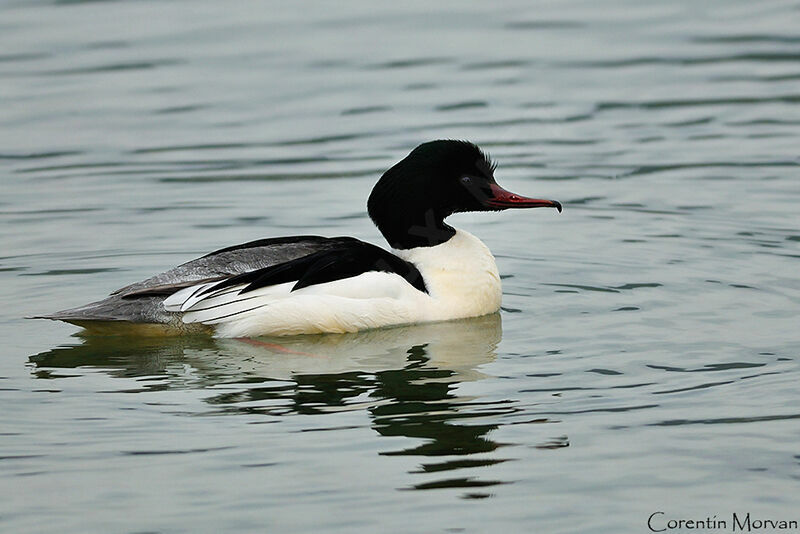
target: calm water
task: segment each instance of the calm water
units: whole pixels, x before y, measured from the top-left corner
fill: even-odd
[[[7,532],[502,532],[647,532],[647,516],[661,510],[670,518],[730,518],[731,512],[775,519],[800,519],[800,368],[800,6],[795,2],[632,2],[374,3],[64,2],[3,2],[0,8],[0,299],[0,530]],[[110,291],[222,246],[263,237],[304,233],[350,235],[383,244],[364,212],[365,198],[380,173],[419,143],[433,138],[466,138],[481,144],[499,161],[498,181],[513,191],[562,200],[566,209],[463,215],[450,220],[481,237],[495,252],[505,285],[503,313],[475,320],[347,335],[287,340],[284,352],[233,340],[77,338],[69,325],[21,319],[100,298]]]

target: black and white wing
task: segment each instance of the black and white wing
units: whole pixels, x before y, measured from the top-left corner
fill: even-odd
[[[317,236],[294,236],[290,237],[262,239],[221,249],[185,263],[140,282],[129,285],[114,291],[111,295],[118,295],[124,298],[134,298],[138,296],[168,296],[183,288],[200,283],[214,281],[276,265],[322,251],[331,250],[348,245],[355,238],[345,237],[328,238]]]
[[[217,281],[281,264],[316,253],[344,247],[356,240],[348,237],[329,238],[317,236],[293,236],[259,240],[221,249],[144,280],[116,290],[108,298],[79,307],[37,317],[70,322],[82,326],[98,321],[122,321],[138,323],[176,323],[175,315],[164,310],[163,302],[166,298],[184,288],[199,284]]]
[[[298,258],[216,281],[202,282],[174,293],[164,301],[166,311],[185,313],[184,322],[198,322],[210,325],[232,320],[236,317],[273,304],[278,300],[291,296],[295,292],[306,288],[320,287],[320,294],[328,293],[325,284],[352,278],[355,283],[345,288],[339,287],[340,296],[351,298],[377,298],[397,294],[397,286],[406,287],[422,293],[428,292],[421,274],[414,265],[376,246],[352,238],[334,248],[320,251]],[[359,276],[367,273],[387,273],[399,276],[394,277],[357,281]]]

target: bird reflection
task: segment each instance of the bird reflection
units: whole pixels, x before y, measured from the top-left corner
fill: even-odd
[[[371,416],[371,425],[380,436],[411,437],[413,442],[400,449],[383,451],[383,455],[406,455],[430,458],[415,472],[426,473],[443,472],[498,463],[506,460],[485,456],[503,446],[488,437],[498,424],[475,424],[475,420],[510,414],[516,409],[507,401],[490,402],[458,395],[458,385],[485,378],[479,367],[496,359],[496,348],[503,335],[499,313],[466,320],[382,329],[359,333],[280,338],[238,339],[182,338],[174,339],[90,337],[73,346],[56,348],[30,357],[34,375],[43,379],[63,376],[66,369],[94,367],[114,377],[139,378],[140,391],[167,389],[210,389],[213,395],[205,399],[214,413],[278,415],[334,413],[345,410],[364,410]],[[410,489],[488,486],[502,482],[460,476],[437,481],[410,485]],[[483,453],[479,459],[468,456]],[[479,498],[486,494],[467,494]]]

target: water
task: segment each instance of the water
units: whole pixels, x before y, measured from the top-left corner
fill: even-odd
[[[741,516],[797,520],[800,475],[798,409],[800,202],[800,37],[796,2],[575,2],[427,3],[270,4],[203,2],[5,2],[0,8],[0,244],[2,358],[0,362],[0,527],[7,532],[488,532],[647,532],[647,516],[659,510],[674,519]],[[220,247],[262,237],[311,233],[350,235],[383,244],[364,211],[365,198],[379,174],[420,142],[436,138],[467,138],[487,149],[500,164],[497,181],[515,192],[563,201],[564,214],[549,210],[459,215],[450,221],[481,237],[494,250],[505,283],[501,315],[458,323],[291,341],[281,350],[229,340],[76,338],[72,326],[21,318],[99,299],[109,291]]]

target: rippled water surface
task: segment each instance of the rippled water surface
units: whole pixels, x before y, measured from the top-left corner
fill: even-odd
[[[7,532],[647,532],[647,517],[658,510],[673,518],[728,517],[733,512],[774,519],[799,519],[800,471],[800,369],[800,7],[795,1],[406,3],[65,2],[5,2],[0,5],[0,299],[0,530]],[[480,143],[499,163],[498,182],[517,192],[562,200],[565,213],[545,210],[459,215],[450,221],[482,238],[494,251],[505,282],[501,314],[460,322],[287,340],[280,347],[233,340],[74,337],[70,325],[22,318],[99,299],[112,290],[223,246],[263,237],[297,234],[353,235],[383,245],[363,206],[376,177],[421,141],[462,137]]]

